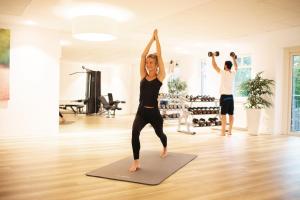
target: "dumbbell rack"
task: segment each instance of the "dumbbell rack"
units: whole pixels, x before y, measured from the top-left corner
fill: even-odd
[[[179,95],[171,95],[165,94],[159,96],[159,109],[164,119],[169,121],[169,120],[173,121],[178,119],[180,115],[180,112],[182,109],[180,101],[180,99]],[[162,101],[166,101],[168,102],[168,106],[165,107],[165,106],[160,105],[161,100]]]
[[[196,134],[196,132],[191,130],[191,127],[195,128],[201,126],[194,126],[193,122],[192,121],[193,116],[205,116],[214,115],[215,117],[219,116],[220,110],[219,104],[219,100],[215,99],[214,101],[205,101],[197,100],[191,101],[190,99],[186,99],[185,97],[181,100],[185,101],[185,105],[189,105],[188,107],[184,106],[181,112],[181,114],[178,121],[178,126],[177,131],[180,132],[188,134],[192,134],[192,135]],[[214,103],[215,107],[217,107],[219,108],[218,113],[210,114],[195,114],[191,111],[188,108],[192,108],[194,104],[198,104],[200,103],[201,105],[209,103]],[[202,126],[205,127],[213,127],[211,126]],[[181,121],[184,120],[184,122]]]

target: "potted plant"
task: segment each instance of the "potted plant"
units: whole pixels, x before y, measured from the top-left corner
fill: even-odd
[[[245,104],[245,106],[247,113],[247,123],[248,131],[250,134],[257,135],[259,130],[259,125],[261,113],[261,109],[268,108],[272,106],[272,104],[268,99],[269,97],[273,95],[272,89],[271,87],[275,84],[274,80],[268,79],[262,77],[263,72],[258,72],[260,73],[257,73],[254,79],[250,79],[246,81],[243,82],[240,86],[240,90],[241,94],[245,94],[247,96],[247,100]]]
[[[186,91],[187,85],[185,81],[182,81],[178,78],[173,78],[168,81],[168,90],[169,94],[181,94]]]

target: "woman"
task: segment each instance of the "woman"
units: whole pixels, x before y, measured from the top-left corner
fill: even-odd
[[[160,114],[158,107],[158,102],[157,100],[160,88],[165,77],[165,70],[161,54],[161,50],[156,28],[152,36],[141,57],[140,68],[140,75],[141,79],[140,86],[140,92],[139,105],[137,113],[135,119],[133,123],[132,132],[132,146],[134,160],[128,171],[134,172],[140,168],[139,156],[140,146],[140,142],[139,138],[141,130],[143,129],[146,124],[150,123],[153,127],[157,136],[159,137],[163,145],[163,149],[160,155],[163,158],[167,156],[167,138],[163,131],[163,120]],[[148,54],[149,50],[151,46],[154,40],[156,44],[157,54]]]

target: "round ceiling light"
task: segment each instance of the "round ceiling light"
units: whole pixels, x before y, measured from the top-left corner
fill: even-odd
[[[77,1],[73,1],[73,5],[67,10],[66,14],[67,18],[74,18],[80,16],[101,16],[108,17],[117,21],[122,22],[127,21],[133,17],[133,13],[123,8],[118,7],[116,6],[98,2],[99,1],[91,0],[75,0]]]
[[[116,33],[116,27],[117,25],[115,21],[109,18],[101,16],[79,16],[73,19],[72,20],[72,33],[73,37],[80,40],[89,41],[108,41],[115,40],[117,36],[114,36],[114,33]]]

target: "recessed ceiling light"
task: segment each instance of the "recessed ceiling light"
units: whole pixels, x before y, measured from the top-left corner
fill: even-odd
[[[76,33],[78,34],[73,34],[73,37],[80,40],[89,41],[111,41],[116,39],[116,37],[112,35],[108,34],[98,33]]]

